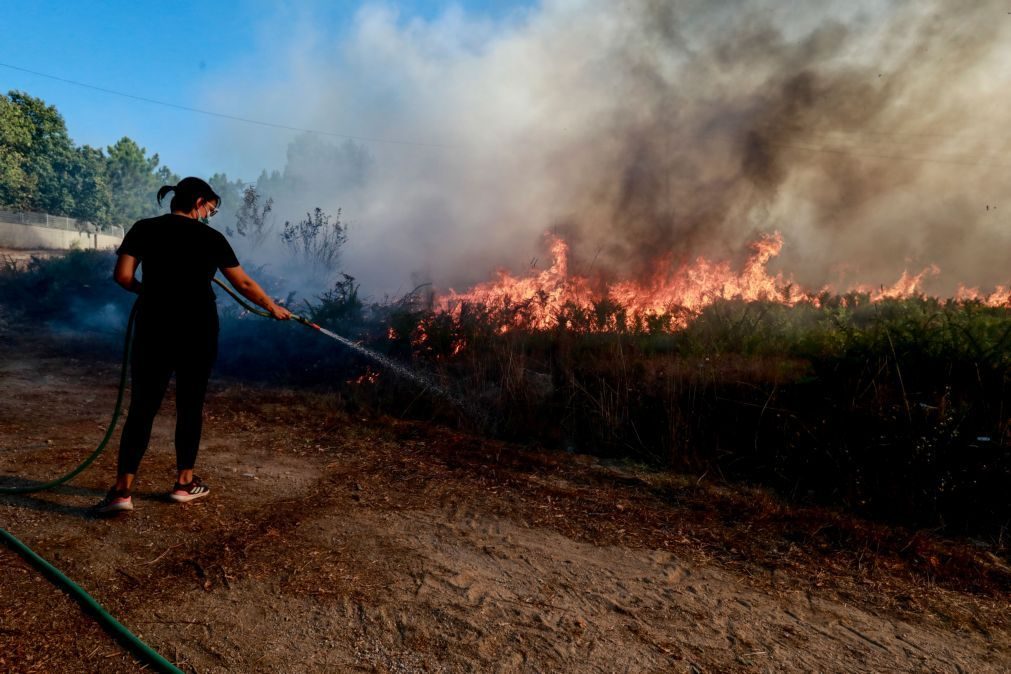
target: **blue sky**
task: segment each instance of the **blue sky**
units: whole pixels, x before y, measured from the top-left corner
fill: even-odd
[[[260,72],[277,77],[276,67],[284,67],[276,32],[310,21],[314,29],[333,42],[339,41],[364,2],[268,2],[264,0],[189,1],[166,3],[113,1],[81,3],[30,0],[4,0],[2,16],[4,40],[0,41],[0,62],[135,95],[244,117],[259,118],[255,110],[229,109],[200,97],[221,78]],[[217,171],[241,172],[218,145],[205,142],[219,122],[204,116],[114,96],[0,66],[0,91],[21,89],[58,107],[75,142],[104,147],[127,135],[162,158],[162,162],[181,174],[207,174]],[[403,20],[434,20],[448,11],[460,11],[493,21],[537,3],[533,0],[414,0],[381,3],[398,11]],[[293,135],[286,132],[263,129],[263,133]],[[291,120],[267,119],[283,125]],[[238,175],[245,180],[256,175]]]

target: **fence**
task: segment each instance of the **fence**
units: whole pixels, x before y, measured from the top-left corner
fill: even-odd
[[[99,226],[86,221],[43,213],[10,211],[0,210],[0,246],[8,248],[26,250],[35,249],[67,250],[76,248],[99,249],[115,249],[123,239],[124,228],[116,226]]]
[[[99,233],[121,238],[124,236],[124,229],[116,225],[96,225],[90,222],[67,217],[34,212],[21,212],[0,210],[0,221],[11,223],[16,223],[91,234]]]

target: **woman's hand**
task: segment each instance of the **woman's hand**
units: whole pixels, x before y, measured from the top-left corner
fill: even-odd
[[[221,269],[223,274],[238,292],[251,301],[267,310],[274,319],[281,320],[288,320],[293,315],[290,311],[272,300],[255,281],[247,275],[241,266]]]
[[[268,309],[268,310],[272,317],[278,320],[289,320],[293,313],[284,307],[272,302]]]

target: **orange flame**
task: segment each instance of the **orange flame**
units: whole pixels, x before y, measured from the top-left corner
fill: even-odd
[[[372,369],[373,368],[368,368],[364,373],[355,378],[346,380],[347,384],[357,385],[374,384],[379,378],[379,372]]]
[[[561,238],[551,238],[550,247],[553,261],[550,267],[533,276],[522,278],[514,277],[504,270],[498,270],[496,280],[478,284],[465,293],[458,293],[451,289],[448,294],[438,300],[438,309],[457,316],[465,304],[481,305],[494,311],[507,309],[522,304],[527,304],[530,311],[522,319],[518,313],[513,326],[503,325],[501,330],[506,331],[511,327],[527,327],[535,329],[548,329],[557,325],[558,315],[565,305],[570,303],[581,308],[591,307],[594,297],[587,278],[568,276],[568,246]]]
[[[438,299],[438,309],[458,317],[465,305],[480,305],[494,312],[503,312],[522,306],[524,310],[512,313],[512,321],[499,327],[504,332],[514,327],[549,329],[558,325],[559,317],[566,307],[591,311],[597,301],[606,299],[625,309],[626,320],[630,323],[637,317],[659,316],[676,309],[699,310],[719,299],[776,300],[792,304],[809,298],[794,288],[792,281],[781,274],[770,275],[765,266],[780,252],[783,243],[778,232],[752,243],[752,252],[740,272],[735,272],[729,262],[712,262],[700,256],[692,263],[675,266],[668,260],[660,263],[647,283],[628,281],[615,283],[602,293],[595,293],[589,278],[568,275],[568,246],[561,238],[550,239],[552,265],[533,276],[518,278],[503,270],[497,271],[497,279],[479,284],[465,292],[450,291]]]
[[[905,270],[896,283],[888,287],[880,287],[876,290],[866,285],[860,285],[854,288],[855,291],[869,294],[872,301],[879,301],[887,299],[900,299],[913,296],[922,293],[922,283],[929,276],[937,276],[941,270],[935,265],[931,265],[917,274],[911,274]]]
[[[569,310],[593,311],[598,302],[607,300],[621,308],[626,325],[620,326],[612,316],[610,324],[598,326],[601,330],[614,330],[654,316],[673,316],[671,328],[684,327],[692,315],[722,298],[749,301],[774,301],[789,305],[805,302],[818,303],[818,294],[834,291],[829,285],[815,291],[803,291],[784,273],[771,274],[766,267],[784,246],[782,236],[775,232],[752,242],[750,254],[739,271],[726,261],[714,262],[701,257],[691,262],[675,265],[668,259],[661,261],[646,282],[621,281],[595,293],[591,279],[568,273],[568,245],[558,237],[548,239],[553,263],[546,269],[525,277],[517,277],[504,270],[498,270],[496,279],[478,284],[464,292],[450,291],[437,299],[437,310],[459,320],[465,305],[481,306],[493,316],[504,321],[497,327],[501,333],[516,328],[542,330],[556,327]],[[904,272],[894,285],[886,287],[856,286],[850,290],[869,295],[872,302],[922,295],[924,280],[940,273],[939,267],[932,265],[917,273]],[[979,289],[961,287],[955,299],[980,301],[992,306],[1011,306],[1011,288],[999,287],[992,293],[984,294]],[[424,326],[419,326],[419,343],[426,339]]]
[[[609,289],[609,297],[618,304],[631,309],[631,313],[644,316],[659,315],[677,308],[697,311],[719,299],[739,299],[747,301],[776,300],[789,304],[794,304],[809,297],[796,290],[791,280],[780,274],[770,275],[766,268],[767,263],[780,252],[783,244],[781,235],[777,232],[759,239],[751,245],[752,251],[740,273],[734,273],[729,262],[711,262],[701,256],[689,264],[673,269],[668,265],[655,273],[652,280],[645,285],[630,280],[616,284]]]
[[[998,285],[992,293],[984,293],[978,288],[968,288],[960,285],[954,299],[961,301],[973,301],[980,302],[991,307],[1011,307],[1011,287]]]

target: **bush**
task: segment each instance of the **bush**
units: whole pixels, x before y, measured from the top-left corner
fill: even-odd
[[[73,250],[62,256],[47,258],[32,257],[25,266],[19,266],[9,261],[0,271],[0,304],[21,314],[28,323],[42,322],[51,326],[115,332],[120,318],[124,324],[134,296],[125,292],[111,280],[116,256],[108,251]]]
[[[331,216],[318,207],[311,213],[307,213],[306,218],[296,223],[285,222],[281,235],[281,239],[298,263],[307,267],[314,278],[324,279],[336,271],[341,251],[347,240],[347,231],[340,218],[341,214],[339,210],[331,223]]]

